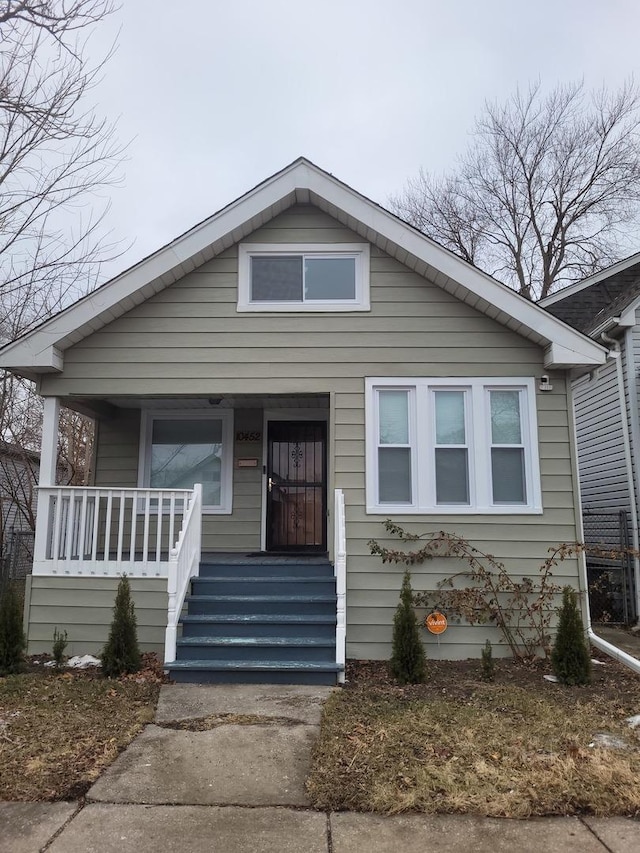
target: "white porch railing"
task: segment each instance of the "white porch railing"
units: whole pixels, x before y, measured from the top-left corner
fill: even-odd
[[[56,486],[39,488],[33,571],[34,575],[107,576],[168,577],[170,562],[184,532],[187,515],[197,501],[196,490],[130,489]]]
[[[165,636],[165,662],[169,663],[175,660],[176,654],[177,627],[190,579],[197,575],[201,556],[201,532],[202,486],[197,483],[194,487],[193,497],[188,506],[187,511],[177,543],[170,556],[168,576],[168,618]]]
[[[334,535],[334,572],[336,579],[337,607],[336,640],[336,662],[341,668],[338,674],[339,683],[345,683],[345,673],[344,668],[346,660],[346,522],[344,492],[340,489],[335,489]]]

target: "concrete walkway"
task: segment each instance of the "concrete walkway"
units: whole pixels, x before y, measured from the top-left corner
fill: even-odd
[[[486,819],[464,816],[403,816],[387,818],[374,815],[350,813],[326,814],[310,810],[304,787],[310,761],[310,749],[317,735],[322,705],[331,689],[310,687],[164,685],[154,725],[148,726],[90,789],[85,803],[0,803],[0,853],[116,853],[327,853],[398,853],[420,853],[435,846],[443,853],[473,850],[477,853],[539,853],[636,853],[640,848],[640,821],[621,819],[555,818],[520,821]]]

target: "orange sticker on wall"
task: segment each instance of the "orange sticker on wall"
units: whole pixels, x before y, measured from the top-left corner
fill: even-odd
[[[440,634],[447,630],[447,620],[444,614],[438,611],[434,611],[426,616],[425,621],[425,626],[432,634]]]

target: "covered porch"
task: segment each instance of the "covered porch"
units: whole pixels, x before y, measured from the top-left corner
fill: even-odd
[[[321,555],[332,558],[336,587],[336,661],[344,664],[346,561],[344,494],[333,487],[329,445],[330,423],[329,395],[298,395],[294,397],[243,395],[232,398],[137,398],[104,400],[45,398],[42,456],[33,574],[34,578],[116,579],[124,573],[144,589],[145,581],[166,584],[167,610],[163,649],[166,664],[175,661],[181,614],[201,564],[227,552],[238,556]],[[97,423],[92,486],[78,487],[55,484],[59,407],[66,404],[86,414],[92,414]],[[191,483],[188,478],[200,475],[204,482]],[[106,482],[109,470],[117,474],[111,482]]]

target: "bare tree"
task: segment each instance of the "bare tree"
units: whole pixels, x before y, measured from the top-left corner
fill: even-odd
[[[73,298],[95,287],[101,264],[119,253],[105,234],[104,219],[109,206],[104,191],[116,181],[123,150],[116,140],[113,125],[97,114],[91,102],[92,89],[99,80],[109,55],[92,60],[89,40],[96,26],[113,11],[112,0],[0,0],[0,344],[13,339],[38,324]],[[0,438],[10,449],[0,461],[0,502],[11,502],[29,527],[34,523],[33,485],[37,472],[33,454],[40,446],[41,402],[27,381],[6,374],[0,378]],[[72,412],[64,412],[59,444],[61,480],[76,483],[86,482],[91,439],[89,422]]]
[[[87,42],[94,25],[112,11],[111,0],[5,0],[0,5],[0,333],[6,339],[29,328],[60,307],[70,295],[85,292],[95,284],[100,262],[113,255],[113,247],[106,244],[102,224],[108,204],[99,192],[113,183],[122,152],[115,139],[113,125],[96,115],[88,98],[102,71],[106,56],[91,65],[87,59]]]
[[[640,211],[640,91],[632,79],[615,93],[604,89],[589,93],[582,84],[560,85],[546,95],[538,83],[522,94],[519,90],[504,104],[488,103],[475,125],[474,138],[453,172],[438,178],[422,170],[391,203],[396,213],[465,259],[496,276],[529,299],[541,299],[562,284],[587,276],[628,253],[628,237]]]

